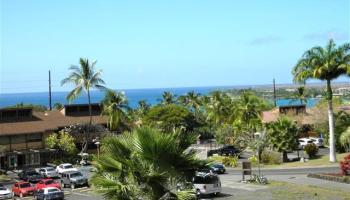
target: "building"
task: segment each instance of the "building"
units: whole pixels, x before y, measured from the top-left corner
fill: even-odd
[[[44,141],[47,136],[68,126],[77,124],[88,123],[90,119],[89,114],[89,109],[87,104],[75,104],[73,105],[65,105],[61,110],[57,110],[42,112],[37,112],[30,108],[10,108],[0,109],[0,169],[10,169],[28,167],[32,167],[45,164],[48,162],[51,152],[55,150],[46,148]],[[93,123],[104,125],[106,124],[107,119],[101,115],[101,107],[97,104],[92,104]]]

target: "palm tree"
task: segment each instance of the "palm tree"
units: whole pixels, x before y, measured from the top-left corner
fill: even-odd
[[[312,48],[306,51],[302,57],[297,63],[292,72],[295,82],[304,82],[310,79],[315,79],[323,81],[326,81],[327,87],[327,93],[326,98],[328,102],[329,133],[330,162],[336,162],[336,156],[334,128],[334,124],[333,103],[332,104],[333,94],[331,85],[331,81],[338,78],[340,76],[345,74],[350,71],[349,67],[350,53],[350,44],[348,43],[341,46],[337,47],[333,40],[330,40],[325,48],[318,46]]]
[[[102,99],[103,110],[102,114],[108,115],[108,128],[112,131],[114,131],[124,123],[127,121],[127,114],[126,114],[129,109],[128,102],[124,94],[120,92],[116,92],[112,90],[107,90],[105,94],[105,96],[103,100]]]
[[[173,93],[165,91],[162,95],[162,98],[161,103],[166,105],[167,104],[171,104],[175,102],[175,95],[174,97]]]
[[[209,98],[205,100],[207,102],[205,106],[205,109],[208,121],[214,122],[214,124],[219,124],[227,121],[231,111],[232,105],[232,101],[230,97],[225,93],[219,91],[215,91],[210,94]]]
[[[143,199],[147,200],[162,199],[181,199],[179,194],[173,192],[177,184],[184,184],[192,179],[197,168],[205,166],[206,162],[198,160],[195,152],[186,150],[191,144],[192,138],[178,132],[174,133],[162,133],[157,130],[146,127],[136,129],[131,133],[125,133],[117,137],[109,137],[102,141],[102,152],[100,157],[95,159],[93,163],[97,170],[92,177],[91,181],[97,191],[103,194],[106,199]]]
[[[234,110],[232,118],[233,121],[238,121],[245,124],[247,128],[252,129],[254,129],[250,131],[256,131],[257,126],[261,125],[261,114],[265,105],[263,101],[252,93],[250,92],[243,92],[235,102],[234,100],[234,105],[233,110]]]
[[[283,162],[284,162],[288,161],[287,152],[291,150],[294,150],[297,146],[297,141],[298,129],[295,123],[288,119],[284,117],[282,117],[277,120],[277,121],[267,125],[268,129],[268,138],[272,147],[283,154]]]
[[[297,89],[292,101],[297,101],[297,100],[299,101],[301,105],[305,103],[307,103],[306,90],[305,86],[301,86],[297,87]]]
[[[90,117],[89,124],[91,127],[92,121],[92,111],[91,104],[90,89],[96,88],[102,90],[106,89],[105,85],[104,87],[105,82],[101,78],[101,70],[95,71],[95,67],[97,60],[90,63],[88,59],[80,58],[80,66],[73,65],[69,68],[71,72],[69,76],[61,81],[61,85],[64,85],[70,83],[76,86],[72,91],[68,93],[67,98],[68,102],[71,102],[79,96],[84,89],[87,94],[89,109],[89,115]],[[87,135],[84,138],[84,143],[83,147],[82,152],[86,152],[88,143],[87,139]],[[87,131],[86,134],[89,134]]]

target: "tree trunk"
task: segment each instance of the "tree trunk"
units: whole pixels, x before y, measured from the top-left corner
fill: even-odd
[[[336,162],[336,155],[335,142],[334,123],[334,118],[333,109],[332,98],[333,96],[332,91],[331,84],[330,80],[327,80],[327,93],[328,109],[329,127],[329,146],[330,150],[329,161],[332,162]]]
[[[84,143],[82,151],[82,153],[86,153],[87,152],[88,144],[88,137],[90,133],[90,129],[92,124],[92,112],[91,101],[90,92],[88,88],[87,91],[88,98],[89,114],[89,126],[87,130],[85,131],[84,136]]]
[[[286,151],[283,151],[282,154],[282,158],[283,162],[288,162],[289,160],[288,161],[288,156]]]

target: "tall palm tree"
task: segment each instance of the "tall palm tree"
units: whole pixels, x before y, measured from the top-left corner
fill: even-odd
[[[332,104],[333,94],[331,85],[331,81],[338,78],[340,76],[345,74],[350,71],[349,66],[350,54],[350,44],[348,43],[337,47],[332,38],[328,43],[325,48],[318,46],[312,48],[306,51],[293,69],[292,73],[294,77],[294,81],[299,82],[304,82],[310,79],[315,79],[323,81],[326,81],[327,87],[327,93],[326,98],[328,102],[329,131],[330,162],[336,162],[335,136],[334,133],[334,125],[333,102]]]
[[[117,137],[109,137],[102,141],[102,153],[100,157],[95,159],[93,163],[97,170],[91,180],[97,191],[103,194],[106,199],[143,199],[147,200],[168,199],[181,199],[179,194],[173,192],[175,187],[179,183],[183,184],[191,180],[195,173],[195,170],[204,166],[207,162],[198,160],[195,152],[186,150],[191,144],[192,139],[187,134],[173,133],[162,133],[157,130],[146,127],[136,129],[131,133],[125,133]]]
[[[108,115],[108,128],[113,131],[117,130],[117,128],[127,121],[127,111],[131,108],[128,106],[128,102],[125,95],[123,93],[114,91],[112,90],[107,90],[105,94],[103,101],[102,99],[103,110],[102,114]]]
[[[79,62],[80,66],[72,65],[69,69],[71,72],[68,77],[61,81],[61,86],[69,83],[75,85],[75,87],[72,91],[68,93],[67,98],[68,102],[71,102],[79,96],[83,89],[87,93],[89,109],[89,114],[90,118],[89,123],[91,127],[92,121],[92,111],[91,104],[90,89],[98,89],[103,90],[107,88],[104,85],[105,83],[101,77],[101,71],[99,70],[95,71],[95,66],[97,61],[90,62],[88,59],[80,58]],[[83,152],[87,149],[87,137],[85,137]]]
[[[161,103],[166,105],[167,104],[171,104],[175,102],[175,95],[174,97],[173,93],[166,91],[162,94],[162,98]]]

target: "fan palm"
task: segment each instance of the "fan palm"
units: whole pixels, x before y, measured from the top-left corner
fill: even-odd
[[[77,98],[81,94],[82,90],[86,91],[88,99],[89,110],[89,114],[90,118],[89,123],[91,126],[92,122],[92,111],[91,104],[90,89],[96,88],[102,90],[107,89],[104,85],[105,83],[101,77],[101,70],[95,71],[95,66],[97,61],[93,61],[92,63],[87,59],[80,58],[80,66],[72,65],[69,69],[71,72],[68,77],[61,81],[61,85],[64,85],[70,83],[76,86],[72,91],[68,93],[67,98],[68,102],[71,102]],[[86,135],[83,147],[83,151],[85,151],[87,147],[87,137]]]
[[[327,87],[327,94],[326,98],[328,102],[329,134],[330,162],[336,162],[336,156],[334,128],[334,124],[333,103],[332,104],[333,94],[331,85],[331,81],[338,78],[340,76],[345,74],[350,71],[349,67],[350,53],[350,44],[345,44],[341,46],[337,47],[333,40],[330,40],[325,48],[318,46],[314,47],[309,50],[305,52],[301,59],[297,62],[296,66],[293,68],[292,73],[294,77],[294,81],[299,82],[304,82],[310,79],[315,79],[323,81],[326,81]]]
[[[116,92],[112,90],[107,90],[104,99],[102,100],[103,110],[102,114],[108,115],[108,128],[113,131],[114,131],[126,121],[127,121],[127,111],[130,109],[128,105],[128,102],[124,94],[119,92]]]
[[[268,138],[273,148],[277,150],[278,152],[282,152],[283,154],[283,162],[288,161],[287,152],[291,150],[294,150],[297,146],[297,140],[298,130],[297,126],[293,122],[288,119],[284,117],[282,117],[277,120],[277,121],[272,123],[268,125]]]
[[[175,133],[162,133],[154,129],[143,127],[133,131],[132,133],[125,133],[117,137],[110,137],[105,139],[102,143],[102,153],[100,157],[95,159],[94,164],[97,170],[93,176],[91,181],[97,191],[103,194],[106,199],[171,199],[180,199],[181,195],[177,195],[174,189],[178,183],[183,184],[191,180],[197,168],[202,167],[207,163],[197,160],[194,150],[186,150],[190,145],[192,140],[183,134]]]

